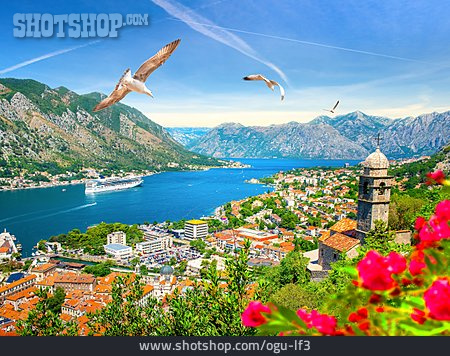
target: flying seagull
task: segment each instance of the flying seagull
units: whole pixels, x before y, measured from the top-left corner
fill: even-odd
[[[334,114],[335,113],[335,109],[336,109],[340,102],[339,99],[331,110],[325,109],[322,110],[327,111],[328,111]]]
[[[243,78],[245,80],[250,80],[248,81],[255,80],[260,80],[264,81],[269,88],[273,91],[275,86],[278,86],[280,90],[281,96],[281,100],[283,100],[285,95],[285,91],[283,87],[277,82],[276,81],[267,79],[267,78],[260,74],[255,74],[253,75],[249,75]]]
[[[153,72],[167,60],[180,43],[180,39],[178,39],[168,44],[161,49],[152,57],[142,64],[133,76],[131,74],[131,70],[128,68],[124,73],[110,95],[94,107],[93,111],[95,112],[106,108],[123,99],[126,95],[132,91],[153,96],[152,92],[146,87],[145,82],[152,72]]]

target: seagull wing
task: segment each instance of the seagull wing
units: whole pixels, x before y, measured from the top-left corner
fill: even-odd
[[[168,44],[158,51],[156,54],[141,65],[134,75],[133,78],[138,80],[144,83],[149,76],[153,72],[159,67],[167,60],[177,47],[180,43],[180,39],[178,39]]]
[[[266,79],[263,75],[259,74],[252,74],[254,75],[249,75],[242,78],[245,80],[262,80],[268,82],[267,77]]]
[[[338,100],[332,109],[334,111],[339,104],[340,101]]]
[[[280,89],[281,96],[281,100],[284,100],[285,95],[285,91],[283,87],[279,84],[278,85]]]
[[[281,100],[283,100],[285,96],[285,91],[283,87],[277,82],[273,80],[270,80],[270,83],[275,86],[278,86],[280,90],[281,96]]]
[[[99,111],[108,107],[119,101],[125,97],[131,90],[127,89],[125,86],[121,86],[121,88],[119,89],[114,89],[112,93],[98,104],[97,104],[93,110],[93,112]]]

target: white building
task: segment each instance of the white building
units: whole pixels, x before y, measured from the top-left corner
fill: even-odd
[[[164,251],[172,247],[172,239],[171,235],[165,237],[157,238],[138,243],[136,244],[135,249],[136,253],[143,254],[143,255],[150,254],[155,252]]]
[[[291,197],[287,197],[283,200],[286,202],[288,208],[289,207],[294,207],[295,205],[295,199]]]
[[[104,245],[104,249],[106,253],[107,254],[113,256],[115,259],[120,260],[124,260],[128,259],[133,256],[132,255],[132,247],[121,244],[120,244],[114,243],[116,244],[110,244]]]
[[[200,220],[190,220],[185,222],[185,238],[190,239],[197,239],[206,238],[206,237],[208,233],[208,226],[207,222]]]
[[[217,263],[217,270],[222,272],[225,268],[225,260],[221,257],[214,255],[209,259],[199,258],[193,260],[189,260],[187,263],[187,267],[186,272],[188,274],[195,275],[199,275],[202,268],[204,268],[203,262],[211,262],[215,260]]]
[[[107,244],[119,244],[126,245],[126,233],[122,231],[116,231],[118,232],[113,232],[107,235]]]

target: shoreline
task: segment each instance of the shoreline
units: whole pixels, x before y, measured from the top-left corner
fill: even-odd
[[[58,183],[50,183],[47,185],[42,186],[42,185],[37,186],[17,187],[9,187],[5,188],[4,186],[0,186],[0,192],[13,191],[18,191],[32,189],[40,189],[61,187],[77,185],[84,184],[88,181],[96,178],[85,178],[72,182],[68,182],[66,181]],[[185,169],[175,170],[169,170],[147,173],[142,175],[138,174],[135,176],[146,177],[162,173],[173,172],[179,172],[202,171],[206,171],[212,169],[240,169],[249,168],[252,166],[243,164],[240,166],[209,166],[201,169],[183,170]],[[105,177],[106,178],[115,177],[113,176]]]
[[[201,169],[193,170],[172,170],[156,172],[152,172],[151,174],[143,175],[144,176],[150,176],[152,175],[170,172],[192,172],[207,171],[213,168],[234,169],[239,169],[255,167],[253,165],[241,163],[239,166],[226,166],[220,167],[216,166],[210,167],[205,167]],[[214,207],[210,209],[204,213],[203,217],[216,218],[216,211],[225,205],[233,200],[228,200],[220,205],[220,203]],[[257,184],[252,184],[266,187],[271,190],[275,189],[275,185],[267,185],[261,182]],[[142,221],[138,221],[134,220],[126,224],[130,225],[142,223]],[[264,194],[263,190],[261,193],[253,194],[248,195],[242,198],[247,198],[255,196],[260,194]],[[22,189],[39,188],[49,188],[52,186],[48,186],[44,187],[28,187]],[[71,185],[82,184],[82,182],[78,182],[76,183],[71,183]],[[122,220],[115,220],[113,221],[107,223],[117,222]],[[69,229],[78,228],[80,227],[73,226]],[[52,235],[46,235],[44,239],[48,238]],[[303,169],[308,168],[312,168],[310,167],[298,167]],[[70,230],[60,230],[64,233]],[[278,170],[270,174],[272,175],[279,171]],[[246,184],[252,185],[247,182],[243,182]],[[62,186],[68,185],[70,184],[62,184]],[[317,168],[321,168],[319,165]],[[19,190],[18,188],[13,190]],[[94,223],[97,224],[98,222]],[[57,233],[53,234],[56,235]]]

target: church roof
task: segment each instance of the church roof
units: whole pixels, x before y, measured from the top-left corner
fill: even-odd
[[[331,230],[340,233],[342,233],[350,231],[355,230],[357,226],[357,222],[354,220],[348,218],[344,218],[340,220],[329,229]]]
[[[368,156],[364,162],[364,165],[369,168],[382,169],[387,169],[389,166],[389,162],[386,156],[380,151],[380,150],[378,146],[375,151]]]
[[[174,273],[174,271],[173,267],[172,267],[168,265],[164,265],[160,270],[160,274],[163,275],[170,275]]]
[[[360,243],[360,240],[344,235],[340,233],[335,233],[335,234],[326,239],[323,243],[325,245],[341,252],[346,252],[348,251]]]

